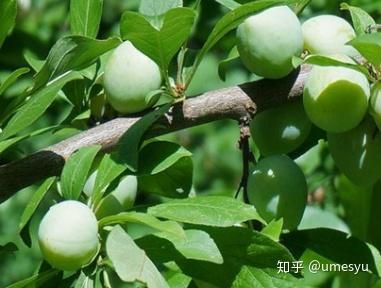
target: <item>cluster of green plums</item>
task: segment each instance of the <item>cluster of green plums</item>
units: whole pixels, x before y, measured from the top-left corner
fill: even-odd
[[[263,218],[270,221],[275,218],[283,218],[285,229],[295,229],[302,218],[307,196],[307,187],[305,183],[305,177],[299,168],[286,154],[294,151],[307,140],[312,124],[327,132],[329,149],[339,169],[355,184],[365,186],[374,184],[381,176],[381,171],[378,166],[381,160],[381,137],[378,129],[381,129],[381,83],[370,85],[366,76],[359,71],[342,66],[320,66],[314,65],[305,84],[303,98],[259,113],[252,121],[250,126],[253,139],[263,158],[259,162],[250,176],[249,187],[249,197]],[[276,6],[268,9],[246,19],[237,29],[237,46],[242,62],[249,71],[264,78],[277,79],[285,77],[294,70],[293,59],[305,53],[325,56],[344,63],[355,64],[354,57],[361,57],[358,51],[347,43],[356,37],[355,31],[347,21],[337,16],[325,15],[314,17],[301,24],[293,11],[288,6]]]
[[[38,234],[39,245],[44,258],[49,264],[58,269],[68,271],[75,271],[92,262],[96,256],[100,248],[98,228],[98,224],[97,220],[110,215],[114,215],[127,210],[133,206],[136,197],[137,189],[137,180],[135,176],[128,175],[122,178],[116,188],[103,198],[95,210],[90,209],[90,207],[76,200],[67,200],[54,205],[49,210],[43,218],[40,224]],[[90,197],[93,192],[95,180],[97,172],[94,172],[89,178],[84,188],[85,194]]]
[[[297,164],[286,155],[295,150],[306,140],[310,133],[312,124],[328,132],[328,142],[331,153],[337,165],[350,180],[359,185],[370,185],[377,181],[381,175],[378,165],[381,161],[381,137],[377,129],[381,129],[381,84],[375,84],[371,87],[366,77],[360,72],[342,66],[314,66],[305,85],[303,98],[262,112],[255,117],[251,123],[251,132],[254,142],[264,157],[258,162],[250,176],[248,185],[249,199],[255,206],[262,217],[268,221],[282,217],[285,229],[295,229],[302,218],[307,198],[307,186],[304,174]],[[349,23],[339,17],[327,15],[315,17],[301,24],[292,10],[286,6],[277,6],[265,10],[246,19],[237,29],[237,47],[243,63],[254,74],[270,79],[277,79],[287,76],[294,69],[293,58],[307,51],[311,54],[320,54],[343,62],[354,63],[351,57],[359,56],[358,52],[346,43],[355,37],[355,32]],[[76,270],[92,262],[99,250],[98,219],[130,209],[136,197],[137,183],[135,176],[126,176],[113,191],[104,198],[94,211],[79,201],[68,200],[52,206],[42,220],[38,234],[40,247],[44,257],[52,266],[62,270]],[[123,114],[141,112],[156,103],[150,96],[150,92],[159,89],[162,83],[162,76],[157,64],[133,46],[132,42],[126,41],[113,51],[105,67],[103,82],[107,100],[115,110]],[[91,198],[96,176],[94,171],[85,186],[84,191]]]

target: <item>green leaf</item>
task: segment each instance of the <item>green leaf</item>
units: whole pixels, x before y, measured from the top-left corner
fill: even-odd
[[[183,147],[177,144],[172,142],[162,141],[156,141],[148,144],[143,147],[139,153],[140,154],[139,161],[139,171],[138,171],[140,175],[149,174],[156,174],[161,172],[167,169],[173,165],[177,162],[182,158],[189,157],[193,154],[187,150]]]
[[[162,26],[159,30],[153,27],[144,16],[138,13],[130,11],[123,12],[120,25],[121,35],[124,40],[130,40],[134,46],[149,57],[158,64],[164,74],[166,73],[168,66],[170,62],[181,46],[188,38],[191,32],[196,16],[195,11],[189,8],[174,8],[165,13]]]
[[[11,138],[0,142],[0,154],[13,145],[14,145],[19,142],[30,137],[36,136],[44,133],[54,129],[58,128],[58,126],[50,126],[52,127],[48,127],[37,130],[32,132],[32,133],[16,137]]]
[[[30,50],[26,50],[23,55],[26,61],[35,72],[36,72],[40,71],[43,66],[44,66],[45,62],[46,61],[38,59],[36,55],[31,52]]]
[[[43,284],[59,274],[63,272],[62,271],[51,269],[35,275],[34,275],[23,280],[17,282],[11,285],[7,286],[7,288],[21,288],[28,287],[28,285],[35,284],[31,287],[43,287]]]
[[[237,47],[238,46],[234,46],[229,53],[227,58],[219,62],[218,69],[218,74],[221,80],[225,81],[226,79],[226,71],[228,71],[229,66],[234,63],[234,64],[238,62],[236,61],[241,61],[239,57],[240,57],[239,54]]]
[[[100,285],[100,274],[101,270],[100,269],[95,272],[97,273],[92,273],[88,275],[86,275],[82,270],[78,278],[75,283],[75,286],[72,288],[95,288],[100,287],[95,285]],[[66,287],[70,287],[68,286],[63,286]],[[102,287],[104,286],[99,286]]]
[[[216,244],[224,260],[224,263],[218,264],[210,262],[187,259],[177,251],[171,242],[153,235],[149,235],[139,239],[136,242],[147,254],[155,263],[165,263],[169,261],[175,261],[183,273],[195,279],[209,283],[217,287],[230,287],[236,276],[244,265],[261,268],[276,268],[278,261],[291,262],[296,261],[285,247],[262,234],[251,229],[239,227],[220,228],[210,227],[201,227],[205,232],[209,234]],[[251,288],[257,286],[247,286]]]
[[[0,3],[0,17],[1,21],[0,30],[0,49],[2,45],[9,32],[13,27],[15,23],[17,12],[17,1],[15,0],[1,0]]]
[[[18,111],[10,120],[0,136],[0,140],[6,139],[14,135],[25,128],[29,126],[37,120],[46,110],[50,106],[54,100],[57,94],[67,82],[71,81],[75,79],[79,79],[81,76],[76,73],[67,73],[61,77],[56,79],[50,83],[45,87],[31,95],[29,100]]]
[[[279,241],[279,238],[281,234],[283,226],[283,218],[278,219],[280,220],[273,220],[266,226],[262,229],[261,233],[262,233],[270,238],[275,241]]]
[[[52,80],[68,71],[74,70],[79,71],[93,64],[101,55],[117,46],[122,42],[117,38],[111,38],[107,40],[98,40],[76,35],[74,36],[66,36],[59,39],[51,49],[44,65],[36,75],[34,89],[37,89],[46,84],[47,82]]]
[[[127,282],[133,282],[137,281],[145,283],[148,288],[167,288],[169,287],[165,280],[150,259],[146,256],[145,252],[138,247],[127,233],[119,226],[115,226],[107,237],[106,246],[106,252],[112,263],[118,276],[119,276],[122,281]]]
[[[316,55],[311,55],[305,59],[304,63],[313,65],[324,66],[335,66],[348,68],[359,72],[365,75],[368,79],[372,79],[372,77],[369,72],[366,68],[358,64],[354,64],[340,61],[326,56]]]
[[[30,70],[29,68],[23,67],[25,68],[20,68],[12,72],[0,85],[0,95],[1,95],[21,76],[29,72]]]
[[[233,10],[241,6],[241,4],[233,0],[214,0],[230,10]]]
[[[172,242],[175,247],[185,258],[203,261],[206,261],[219,264],[223,264],[223,259],[221,254],[213,239],[205,231],[192,229],[190,230],[185,230],[186,239],[167,234],[161,233],[155,234],[158,236]]]
[[[187,197],[190,191],[192,186],[193,172],[193,162],[191,157],[187,156],[179,159],[176,163],[169,167],[165,170],[156,174],[148,175],[138,176],[138,185],[140,190],[149,193],[157,194],[163,196],[173,198],[183,198]]]
[[[139,8],[139,12],[144,15],[152,17],[156,17],[166,13],[168,11],[174,8],[183,6],[183,1],[181,0],[141,0]]]
[[[106,154],[102,159],[97,171],[97,175],[94,184],[93,192],[91,196],[95,205],[97,205],[101,199],[105,190],[109,184],[126,170],[127,166],[124,164],[119,163],[115,154]]]
[[[300,0],[298,1],[293,6],[293,10],[296,15],[298,15],[302,13],[306,7],[310,4],[312,0]]]
[[[28,223],[29,222],[40,203],[55,181],[57,177],[51,177],[47,179],[40,185],[40,187],[33,194],[22,214],[18,229],[19,229],[19,233]]]
[[[243,5],[231,11],[226,14],[218,21],[201,50],[197,55],[191,71],[189,75],[187,80],[186,87],[188,87],[190,82],[194,75],[203,58],[208,51],[223,37],[228,33],[239,25],[248,17],[265,9],[275,5],[287,4],[292,3],[297,1],[266,0],[258,0],[260,1],[251,2]]]
[[[99,145],[94,145],[92,146],[84,147],[80,149],[69,157],[69,158],[66,162],[61,175],[61,186],[63,197],[66,199],[71,199],[75,200],[79,199],[81,193],[86,182],[91,166],[96,155],[102,147]]]
[[[138,168],[138,158],[139,150],[143,137],[146,132],[152,125],[155,122],[163,115],[168,111],[172,104],[167,104],[147,114],[134,123],[128,130],[124,133],[119,142],[118,154],[116,156],[120,161],[120,163],[125,163],[130,170],[136,172]]]
[[[341,3],[340,7],[342,11],[343,10],[347,10],[350,12],[353,24],[355,30],[357,35],[364,35],[370,26],[376,24],[375,20],[365,11],[359,7],[351,6],[346,3]]]
[[[152,215],[180,222],[200,225],[204,225],[222,227],[228,227],[250,220],[257,220],[263,222],[263,221],[256,211],[254,206],[246,204],[240,201],[230,197],[220,196],[201,196],[197,197],[178,200],[172,200],[166,203],[160,204],[149,208],[148,213]]]
[[[317,229],[312,229],[296,231],[283,235],[282,242],[292,251],[294,255],[300,255],[307,249],[311,250],[316,253],[330,260],[339,264],[368,264],[369,270],[378,276],[377,266],[375,262],[371,248],[364,242],[354,237],[340,231],[324,228],[319,228]]]
[[[381,32],[377,32],[379,33],[365,34],[361,35],[350,41],[349,44],[359,51],[361,55],[378,68],[380,67],[381,63]]]
[[[102,14],[103,0],[70,0],[70,22],[71,30],[72,34],[77,35],[86,36],[92,38],[96,38],[98,32]]]
[[[115,224],[121,224],[130,222],[131,223],[137,223],[146,225],[159,231],[166,232],[166,233],[175,237],[180,237],[180,239],[185,238],[185,233],[181,226],[177,223],[173,221],[162,221],[150,215],[144,213],[134,212],[123,212],[116,215],[109,216],[102,218],[99,222],[99,226],[102,227]]]
[[[189,277],[181,273],[177,272],[172,272],[171,270],[172,273],[168,276],[166,276],[166,278],[168,285],[172,288],[187,288],[190,284],[192,280],[191,277]]]
[[[261,269],[254,267],[247,266],[243,266],[236,278],[232,286],[232,288],[252,287],[271,288],[279,287],[284,288],[306,288],[311,286],[306,285],[303,280],[298,279],[287,273],[280,273],[275,269]]]

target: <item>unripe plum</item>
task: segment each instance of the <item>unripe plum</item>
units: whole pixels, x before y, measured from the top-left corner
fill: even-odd
[[[337,54],[342,54],[350,56],[355,56],[360,54],[351,46],[345,44],[356,37],[355,31],[347,21],[339,17],[331,15],[322,15],[311,18],[302,24],[302,28],[304,41],[304,47],[312,54],[320,54],[324,55]]]
[[[104,73],[104,87],[109,101],[112,107],[117,111],[123,113],[132,113],[139,112],[153,105],[153,101],[145,96],[150,92],[159,89],[162,81],[160,70],[157,64],[152,60],[133,46],[131,42],[126,41],[114,50],[107,62]]]
[[[381,176],[381,171],[380,167],[381,159],[381,135],[371,117],[367,117],[360,125],[349,131],[342,133],[328,133],[328,141],[329,149],[334,160],[339,169],[355,184],[361,186],[369,186],[375,183]]]
[[[314,124],[320,128],[329,132],[339,133],[350,130],[358,125],[364,117],[367,111],[369,96],[370,98],[370,87],[366,76],[362,73],[349,68],[336,66],[314,66],[305,84],[303,100],[306,113]],[[353,61],[348,57],[340,58],[351,64]]]
[[[372,88],[371,96],[370,101],[370,113],[372,116],[379,130],[381,131],[381,82],[377,82]]]
[[[98,237],[98,226],[96,217],[89,207],[79,201],[69,200],[58,203],[52,206],[43,218],[40,224],[38,232],[39,245],[45,260],[54,267],[62,270],[73,271],[78,269],[85,265],[90,263],[97,253],[99,244]]]
[[[272,79],[278,79],[284,77],[293,70],[292,57],[300,55],[303,49],[303,37],[300,23],[297,17],[289,7],[285,6],[279,6],[267,9],[264,11],[250,17],[243,22],[237,29],[237,47],[242,60],[247,69],[259,76]]]
[[[251,134],[255,143],[260,151],[263,155],[286,154],[296,149],[305,141],[309,134],[311,127],[311,123],[304,110],[303,103],[302,101],[299,100],[286,103],[278,107],[272,108],[264,111],[255,116],[250,125]]]
[[[111,215],[114,215],[127,210],[133,207],[136,198],[138,186],[137,177],[132,175],[129,175],[122,178],[118,184],[115,189],[102,199],[95,213],[98,219]],[[95,172],[91,174],[86,183],[84,189],[85,194],[90,197],[92,195],[96,178],[97,172],[96,170]]]
[[[137,192],[137,187],[138,183],[137,181],[137,177],[132,175],[128,175],[121,179],[117,187],[101,201],[99,207],[96,211],[96,215],[99,219],[107,216],[117,214],[121,212],[125,211],[133,207],[136,198]]]
[[[266,221],[270,221],[275,218],[283,218],[284,224],[284,228],[289,229],[295,229],[301,220],[303,215],[307,199],[307,186],[305,176],[299,167],[287,155],[273,155],[265,158],[259,162],[250,176],[248,184],[248,194],[250,202],[255,206],[258,212]]]

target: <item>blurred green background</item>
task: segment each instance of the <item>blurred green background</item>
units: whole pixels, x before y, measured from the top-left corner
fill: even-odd
[[[316,147],[311,151],[297,160],[307,175],[310,193],[309,202],[310,203],[300,228],[325,226],[344,231],[350,231],[358,237],[378,243],[379,235],[369,235],[366,209],[374,196],[372,192],[356,189],[338,173],[324,143],[318,144],[314,138]],[[194,154],[194,192],[199,193],[207,193],[233,195],[238,185],[241,175],[241,157],[237,142],[240,133],[237,124],[231,121],[221,121],[164,136],[183,145]],[[43,60],[54,43],[69,31],[69,1],[55,0],[19,0],[19,10],[16,26],[11,36],[7,38],[0,52],[0,82],[15,69],[28,66],[24,56],[27,53]],[[0,288],[32,274],[40,258],[35,240],[31,249],[22,244],[17,235],[17,229],[21,214],[35,188],[31,187],[19,192],[15,197],[0,205],[0,246],[12,240],[21,247],[20,252],[0,257]],[[204,59],[187,94],[194,95],[210,90],[246,82],[251,77],[240,64],[230,67],[225,83],[218,78],[218,62],[225,58],[235,42],[234,33],[230,33]],[[138,10],[139,0],[105,0],[102,23],[98,38],[102,39],[114,35],[118,35],[118,22],[123,11],[127,9]],[[189,47],[199,49],[216,22],[227,10],[213,0],[203,0],[200,17]],[[20,143],[0,156],[0,165],[22,157],[68,136],[72,131],[65,131],[65,133],[47,134],[30,138]],[[343,276],[338,280],[331,274],[307,275],[309,283],[318,287],[367,287],[365,277],[359,276],[357,280],[349,279],[347,283]],[[31,131],[60,123],[69,112],[70,106],[64,99],[58,99],[38,122],[30,127]],[[307,7],[301,16],[301,20],[320,14],[335,14],[348,18],[348,14],[339,10],[340,0],[312,0],[311,6]],[[30,84],[32,73],[29,73],[9,89],[4,97],[0,98],[0,107],[3,107]],[[347,2],[362,8],[369,12],[376,20],[381,21],[381,2],[373,0],[353,0]],[[35,229],[41,215],[53,201],[52,196],[44,201],[39,210],[39,214],[33,220],[31,230]],[[365,212],[359,211],[353,216],[353,208],[358,199],[362,199]],[[304,153],[303,149],[291,156],[297,157]],[[193,1],[184,1],[188,5]]]

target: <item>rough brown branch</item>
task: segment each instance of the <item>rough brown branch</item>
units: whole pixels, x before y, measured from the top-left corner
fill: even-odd
[[[154,125],[146,136],[148,138],[221,119],[231,119],[238,120],[245,116],[252,117],[257,112],[279,104],[291,98],[302,95],[304,84],[310,70],[309,66],[303,66],[301,70],[297,71],[282,80],[265,80],[208,92],[187,100],[172,107],[169,113],[159,120],[159,125]],[[82,147],[94,144],[100,144],[105,150],[114,147],[124,132],[140,118],[118,118],[88,130],[20,160],[0,166],[0,202],[6,200],[19,190],[35,183],[50,176],[59,175],[66,160],[72,153]]]

